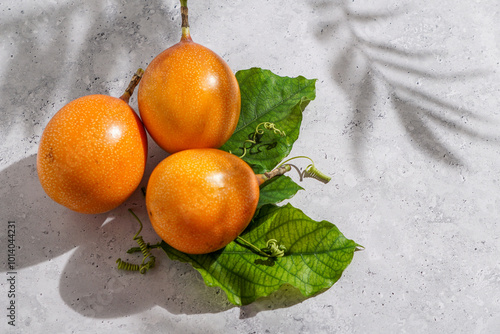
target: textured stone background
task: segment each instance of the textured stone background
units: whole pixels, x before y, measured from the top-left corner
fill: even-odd
[[[6,274],[7,220],[17,221],[17,331],[6,325],[7,279],[0,279],[0,331],[29,333],[160,333],[498,333],[500,329],[500,240],[499,143],[500,65],[500,3],[496,0],[455,1],[410,0],[350,1],[335,0],[265,1],[189,1],[192,38],[220,54],[235,71],[258,66],[282,75],[317,78],[317,98],[306,108],[301,135],[291,155],[307,154],[334,179],[327,186],[308,180],[301,185],[307,189],[290,201],[314,219],[333,221],[346,236],[367,247],[353,261],[337,284],[318,296],[304,300],[291,287],[240,309],[227,303],[222,291],[205,286],[198,273],[189,266],[158,256],[158,268],[143,276],[116,271],[114,261],[130,247],[136,224],[126,211],[131,206],[144,218],[144,206],[139,191],[121,207],[107,214],[86,217],[66,210],[48,199],[39,185],[35,167],[37,147],[43,128],[55,112],[70,100],[95,92],[120,96],[133,72],[180,38],[179,4],[175,0],[0,1],[0,224],[2,274]],[[150,158],[146,177],[165,154],[150,140]],[[156,240],[151,228],[144,229],[145,240]]]

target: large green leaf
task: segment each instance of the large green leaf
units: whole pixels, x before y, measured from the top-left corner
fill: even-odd
[[[315,98],[315,80],[310,80],[301,76],[294,78],[278,76],[270,71],[257,68],[246,69],[236,72],[236,77],[239,83],[241,94],[241,112],[239,122],[233,135],[220,149],[239,155],[243,155],[243,159],[253,168],[256,173],[262,173],[272,169],[289,154],[295,141],[298,137],[304,108]],[[286,136],[281,136],[272,130],[265,130],[260,134],[255,135],[257,128],[264,129],[263,122],[275,123],[276,128],[284,132]]]
[[[299,190],[303,190],[303,188],[295,183],[292,179],[287,176],[279,176],[271,179],[262,184],[260,188],[260,194],[259,198],[258,207],[259,208],[266,204],[275,204],[281,202],[294,196]]]
[[[330,287],[340,278],[343,271],[350,263],[358,245],[353,241],[348,239],[332,224],[326,221],[317,222],[309,218],[301,211],[288,204],[282,207],[267,204],[261,208],[250,225],[240,237],[263,249],[269,239],[275,239],[287,248],[285,256],[271,259],[263,257],[236,241],[231,243],[219,251],[204,255],[190,255],[179,252],[162,242],[162,247],[171,259],[189,263],[200,272],[207,285],[220,287],[227,295],[229,301],[237,305],[249,304],[260,297],[266,296],[277,290],[283,285],[288,283],[301,291],[304,296],[310,297]]]

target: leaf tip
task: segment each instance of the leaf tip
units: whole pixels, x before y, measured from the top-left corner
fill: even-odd
[[[356,243],[355,246],[355,250],[354,250],[355,252],[360,251],[364,251],[365,249],[365,247]]]

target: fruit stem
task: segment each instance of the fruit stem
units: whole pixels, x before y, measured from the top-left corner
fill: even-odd
[[[180,0],[181,6],[181,14],[182,22],[181,26],[182,30],[182,34],[181,41],[191,41],[190,30],[188,19],[188,13],[187,0]]]
[[[256,175],[259,185],[260,185],[274,177],[282,175],[291,170],[291,165],[287,164],[285,164],[276,168],[269,172],[266,172],[262,174],[258,174]]]
[[[139,68],[134,75],[131,80],[127,88],[124,93],[120,98],[121,99],[127,103],[129,103],[129,100],[133,93],[136,87],[139,83],[145,71],[141,68]]]

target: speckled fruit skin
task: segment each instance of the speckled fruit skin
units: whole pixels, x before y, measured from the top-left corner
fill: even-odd
[[[37,156],[37,172],[43,189],[54,201],[74,211],[94,214],[106,212],[118,206],[126,200],[138,186],[143,176],[147,157],[147,139],[144,128],[139,118],[128,104],[121,99],[103,95],[89,95],[70,102],[55,114],[46,127],[42,135]]]
[[[199,44],[195,43],[189,38],[183,38],[180,42],[162,52],[149,64],[140,83],[138,93],[138,102],[140,115],[148,132],[156,143],[167,152],[172,153],[191,148],[217,148],[221,146],[231,137],[237,125],[240,113],[241,101],[239,86],[234,74],[225,61],[211,50]]]
[[[169,156],[154,169],[149,180],[146,193],[146,204],[150,220],[155,231],[166,243],[182,252],[190,254],[205,254],[221,249],[233,240],[247,227],[255,212],[259,197],[259,187],[257,179],[249,165],[239,158],[227,152],[215,149],[193,149],[179,152]]]

